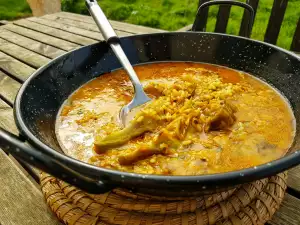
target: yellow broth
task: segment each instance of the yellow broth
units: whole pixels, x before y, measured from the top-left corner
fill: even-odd
[[[132,99],[133,90],[126,73],[122,70],[118,70],[111,73],[102,75],[84,85],[71,95],[62,108],[57,120],[56,131],[60,144],[66,154],[70,156],[97,166],[118,170],[137,173],[171,175],[196,175],[217,173],[238,170],[255,166],[277,159],[285,155],[291,144],[295,133],[294,118],[289,105],[281,95],[267,84],[245,73],[214,65],[194,63],[174,62],[171,63],[161,63],[136,66],[135,69],[144,86],[147,93],[154,99],[160,98],[161,93],[154,89],[155,85],[166,84],[166,89],[175,87],[167,85],[175,83],[184,76],[188,75],[196,78],[202,76],[203,80],[210,77],[222,82],[221,86],[224,90],[212,86],[211,93],[217,101],[220,97],[213,90],[220,90],[227,94],[222,97],[234,107],[234,123],[227,124],[227,128],[209,129],[192,129],[181,139],[178,147],[168,150],[168,146],[164,144],[164,151],[146,155],[128,163],[124,163],[119,159],[140,149],[145,143],[154,138],[159,129],[163,129],[163,125],[152,132],[147,132],[119,146],[100,152],[94,144],[96,136],[103,138],[120,129],[117,118],[121,107]]]

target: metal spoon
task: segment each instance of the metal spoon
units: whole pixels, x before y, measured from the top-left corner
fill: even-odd
[[[119,119],[122,125],[125,126],[127,122],[126,119],[128,114],[132,109],[145,103],[151,100],[144,91],[139,79],[134,70],[123,50],[119,43],[119,38],[112,27],[107,18],[101,9],[96,0],[86,0],[86,4],[90,13],[97,25],[107,43],[111,45],[110,46],[120,62],[128,74],[133,85],[134,89],[134,96],[131,102],[124,106],[122,108],[119,114]]]

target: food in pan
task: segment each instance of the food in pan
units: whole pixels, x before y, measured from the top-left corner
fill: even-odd
[[[79,88],[64,104],[57,120],[56,132],[60,143],[66,154],[83,161],[102,167],[136,173],[170,175],[196,175],[217,173],[238,170],[255,166],[274,160],[283,156],[291,145],[295,133],[294,118],[288,103],[276,90],[262,81],[248,74],[223,67],[207,64],[175,62],[171,63],[160,63],[136,66],[135,70],[142,81],[145,90],[154,100],[144,106],[124,129],[118,123],[118,115],[121,107],[132,99],[133,90],[126,73],[122,70],[118,70],[111,73],[102,75]]]

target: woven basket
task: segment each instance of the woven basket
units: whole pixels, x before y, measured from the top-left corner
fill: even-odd
[[[97,195],[92,195],[84,192],[74,187],[47,174],[42,174],[41,179],[42,190],[48,204],[57,217],[66,224],[71,225],[104,225],[108,224],[129,225],[215,225],[254,225],[263,224],[271,218],[280,205],[285,193],[287,174],[283,173],[276,176],[269,178],[242,185],[236,189],[212,195],[189,198],[172,198],[153,196],[133,193],[127,190],[121,189],[116,189],[105,194]]]

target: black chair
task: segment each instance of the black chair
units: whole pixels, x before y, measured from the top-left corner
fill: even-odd
[[[229,0],[216,0],[214,1],[204,1],[204,3],[199,6],[197,13],[196,18],[192,27],[191,31],[204,31],[206,30],[206,26],[208,13],[208,7],[212,6],[213,5],[218,5],[220,6],[218,14],[217,23],[216,22],[215,32],[220,33],[225,33],[229,17],[230,11],[231,6],[237,6],[242,7],[246,12],[247,10],[248,15],[244,17],[240,31],[239,35],[242,36],[246,37],[250,37],[254,21],[255,14],[254,10],[249,4],[237,1]]]

